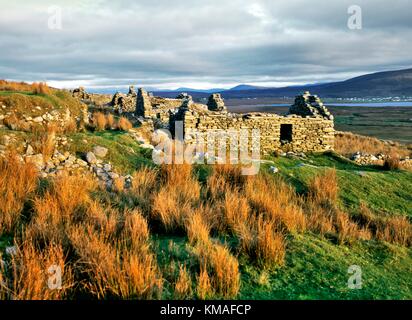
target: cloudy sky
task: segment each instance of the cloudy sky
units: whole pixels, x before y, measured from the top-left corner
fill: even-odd
[[[370,72],[412,67],[412,24],[410,16],[412,9],[412,0],[311,0],[172,0],[72,0],[68,1],[48,0],[0,0],[0,78],[29,81],[46,81],[53,86],[69,88],[83,85],[89,88],[121,87],[133,84],[141,86],[163,88],[192,87],[196,88],[229,87],[242,83],[269,86],[275,86],[340,80]],[[355,4],[362,8],[362,30],[348,28],[348,8]],[[61,30],[58,22],[59,8],[61,13]]]

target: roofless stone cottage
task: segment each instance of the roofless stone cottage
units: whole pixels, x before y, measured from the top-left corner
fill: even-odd
[[[181,94],[175,99],[171,99],[153,96],[140,87],[137,93],[135,106],[135,116],[138,116],[143,124],[153,123],[155,128],[161,127],[170,129],[172,133],[177,120],[183,122],[184,137],[186,143],[193,143],[193,136],[200,133],[246,129],[250,131],[256,129],[260,130],[260,153],[266,154],[276,151],[309,152],[320,152],[333,149],[334,141],[334,125],[333,118],[318,96],[312,95],[308,92],[298,96],[286,115],[280,115],[268,113],[257,113],[235,114],[228,111],[220,94],[212,94],[206,105],[193,102],[192,98],[186,94]],[[130,110],[130,101],[128,101],[128,110]],[[113,106],[118,111],[120,106]]]

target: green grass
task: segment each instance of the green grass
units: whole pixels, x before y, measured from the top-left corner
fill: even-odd
[[[99,132],[94,132],[76,133],[67,136],[73,140],[69,150],[73,153],[80,157],[84,157],[87,152],[92,151],[94,146],[101,146],[110,149],[104,160],[106,162],[110,162],[121,174],[131,174],[137,169],[142,166],[153,166],[153,162],[151,160],[151,150],[140,148],[137,142],[130,136],[126,133],[121,131],[103,131]],[[82,141],[87,139],[87,144]]]
[[[287,249],[285,266],[265,271],[257,267],[245,257],[238,256],[242,280],[239,299],[412,299],[412,249],[375,241],[358,241],[351,245],[337,245],[335,241],[308,232],[301,235],[290,235],[287,240]],[[278,174],[295,187],[298,193],[305,194],[309,180],[327,168],[336,168],[340,186],[339,205],[349,212],[356,211],[361,201],[366,203],[375,212],[390,215],[406,215],[412,218],[412,173],[405,171],[385,171],[375,166],[360,166],[333,153],[310,155],[306,158],[269,157],[280,170]],[[111,162],[117,171],[123,174],[131,174],[141,166],[153,166],[150,149],[142,149],[127,133],[118,131],[76,133],[67,136],[73,140],[68,149],[80,157],[97,145],[110,149],[104,162]],[[177,275],[179,263],[184,265],[191,271],[193,283],[198,269],[197,260],[193,257],[186,236],[159,235],[153,232],[152,239],[152,246],[157,256],[158,263],[165,277],[163,299],[173,298],[173,285]],[[362,267],[362,289],[349,289],[347,284],[349,276],[348,269],[352,264]],[[199,165],[194,168],[200,182],[204,183],[211,171],[211,166]],[[0,236],[0,251],[13,242],[10,237]],[[272,164],[261,164],[261,171],[267,171]],[[227,238],[225,242],[231,245],[233,239]],[[174,265],[175,273],[169,270],[170,265]],[[361,176],[358,172],[364,172],[366,176]],[[168,245],[172,240],[173,246]]]
[[[279,169],[282,176],[296,187],[297,192],[302,193],[306,192],[306,186],[310,179],[318,173],[328,168],[336,168],[339,181],[341,205],[350,210],[356,210],[361,202],[367,203],[370,208],[376,211],[391,215],[395,214],[412,216],[412,172],[404,171],[385,171],[381,168],[376,166],[360,166],[333,153],[321,155],[310,155],[307,159],[271,158]],[[262,170],[266,170],[270,165],[265,163]]]
[[[82,103],[71,96],[70,92],[60,90],[56,90],[49,94],[35,94],[31,92],[13,91],[0,91],[0,104],[3,104],[7,106],[19,117],[24,114],[28,116],[35,116],[44,114],[46,111],[68,109],[75,115],[79,115],[82,107]],[[36,110],[32,111],[36,106],[40,106],[43,110]]]
[[[0,253],[4,251],[6,247],[11,246],[13,242],[13,237],[9,235],[0,235]]]
[[[268,273],[266,283],[260,284],[259,279],[262,275],[262,271],[250,265],[246,265],[242,271],[242,287],[239,299],[245,299],[334,299],[412,299],[412,259],[411,250],[386,244],[370,242],[366,243],[358,243],[352,246],[335,245],[326,240],[311,234],[303,234],[289,240],[286,262],[285,266],[275,271]],[[348,284],[349,277],[348,268],[354,264],[362,268],[362,289],[349,289]]]
[[[238,299],[281,300],[305,300],[309,299],[324,300],[384,299],[412,299],[412,250],[374,241],[358,242],[351,246],[343,245],[337,245],[326,239],[311,233],[306,233],[302,235],[290,236],[287,245],[286,265],[269,271],[258,268],[244,257],[239,257],[242,284]],[[163,235],[153,237],[153,247],[157,255],[157,261],[166,278],[164,284],[163,299],[173,298],[173,284],[179,269],[179,265],[185,265],[192,273],[192,281],[199,268],[197,261],[190,253],[190,247],[187,243],[187,237],[167,236]],[[351,289],[347,286],[350,275],[347,270],[354,265],[359,266],[361,269],[362,289]],[[167,272],[173,264],[175,273]]]
[[[310,232],[299,235],[289,235],[287,241],[286,262],[284,266],[264,271],[256,266],[245,257],[239,256],[242,284],[238,299],[277,299],[284,300],[297,299],[301,300],[312,299],[341,299],[345,300],[362,299],[412,299],[412,249],[375,241],[359,241],[349,245],[339,245],[333,240],[316,235]],[[331,153],[323,155],[311,155],[306,159],[270,158],[280,170],[280,174],[300,192],[304,193],[309,180],[318,173],[327,168],[336,168],[340,186],[340,205],[350,211],[358,208],[360,201],[364,201],[371,209],[390,214],[412,215],[412,173],[404,171],[393,171],[389,172],[373,166],[362,167],[335,154]],[[193,280],[198,269],[196,262],[190,255],[190,249],[184,236],[180,237],[163,235],[155,238],[154,245],[160,267],[165,268],[172,263],[176,265],[185,264],[192,273]],[[348,268],[354,264],[362,268],[362,289],[349,289],[348,284],[349,275]],[[205,165],[196,166],[197,176],[202,183],[206,180],[211,168]],[[171,298],[172,280],[166,279],[164,298]],[[263,164],[261,169],[266,172],[271,164]],[[359,171],[366,172],[366,177],[360,177]],[[168,245],[171,240],[173,244],[173,251]],[[227,244],[231,245],[231,239],[225,239]],[[236,255],[234,247],[232,251]]]
[[[24,91],[0,91],[0,96],[10,96],[10,95],[18,93],[19,94],[30,96],[34,96],[38,95],[32,92]]]

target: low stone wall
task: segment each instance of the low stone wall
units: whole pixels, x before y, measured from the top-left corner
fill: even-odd
[[[242,115],[218,112],[210,112],[200,113],[190,110],[186,110],[176,115],[172,122],[179,121],[183,121],[185,135],[187,143],[196,143],[194,137],[198,134],[202,134],[205,138],[207,133],[213,132],[218,133],[224,131],[247,129],[249,133],[249,150],[254,149],[251,138],[253,129],[258,129],[260,132],[260,153],[267,154],[276,151],[309,152],[321,152],[333,149],[334,141],[334,126],[333,121],[320,117],[304,117],[297,115],[291,115],[283,116],[271,114],[246,114]],[[286,139],[282,140],[282,131],[286,132]],[[229,146],[229,137],[227,143]]]
[[[294,152],[321,152],[333,149],[334,143],[334,127],[333,118],[318,96],[312,95],[308,92],[296,97],[295,102],[291,107],[288,115],[283,116],[274,114],[262,113],[238,114],[228,113],[220,94],[211,94],[207,105],[193,103],[190,96],[183,94],[176,99],[169,99],[151,96],[142,89],[138,90],[136,114],[147,119],[154,119],[154,128],[168,127],[175,137],[175,122],[183,122],[183,132],[187,143],[195,143],[197,138],[201,136],[204,142],[208,144],[207,135],[213,134],[216,140],[225,141],[229,146],[234,134],[230,135],[230,131],[234,132],[247,131],[249,135],[248,151],[258,151],[262,154],[267,154],[275,151]],[[259,130],[259,144],[253,136],[254,129]]]
[[[84,87],[79,87],[79,88],[72,90],[72,96],[78,99],[82,102],[87,104],[91,104],[98,107],[102,107],[110,103],[112,99],[111,95],[105,94],[98,94],[88,93],[86,92]]]

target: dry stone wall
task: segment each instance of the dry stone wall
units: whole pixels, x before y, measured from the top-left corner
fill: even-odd
[[[333,149],[334,141],[334,128],[333,117],[322,104],[324,115],[319,112],[313,113],[306,112],[306,106],[300,103],[302,96],[297,96],[294,107],[290,111],[288,115],[283,116],[274,114],[262,113],[234,114],[221,111],[200,110],[199,108],[190,107],[182,108],[171,120],[171,128],[173,134],[173,128],[176,121],[183,121],[185,137],[187,143],[196,143],[196,137],[201,136],[207,144],[207,135],[211,133],[217,134],[225,132],[239,132],[246,129],[249,135],[248,148],[251,151],[259,147],[262,154],[266,154],[276,151],[307,152],[321,152]],[[259,146],[255,145],[252,139],[252,133],[254,129],[259,130],[260,138]],[[230,145],[230,137],[228,135],[226,145]],[[314,97],[309,94],[310,100]]]
[[[180,94],[174,99],[153,96],[148,93],[143,89],[139,88],[138,92],[136,110],[136,115],[140,117],[155,119],[158,124],[162,124],[168,126],[171,114],[176,113],[182,106],[185,102],[193,103],[191,96],[185,93]]]
[[[295,102],[291,107],[288,114],[283,116],[274,114],[262,113],[236,114],[228,113],[223,100],[220,94],[212,94],[209,99],[207,105],[197,104],[193,102],[190,96],[183,94],[179,95],[177,100],[151,96],[142,89],[138,90],[136,112],[139,117],[154,120],[155,128],[161,123],[168,126],[173,136],[177,120],[183,122],[185,141],[189,143],[196,143],[196,137],[202,136],[203,140],[207,143],[207,135],[212,133],[220,139],[226,139],[229,146],[231,137],[221,138],[225,133],[247,131],[249,135],[248,150],[252,151],[259,148],[260,153],[267,154],[275,151],[308,152],[320,152],[333,149],[334,143],[334,127],[333,118],[318,96],[306,92],[302,95],[296,97]],[[254,130],[258,130],[260,135],[259,144],[252,139]]]
[[[213,132],[218,133],[222,131],[230,132],[230,130],[240,131],[242,129],[247,129],[249,133],[249,150],[255,148],[251,145],[252,129],[258,129],[260,133],[260,147],[261,153],[266,154],[275,151],[310,152],[310,151],[317,152],[331,150],[334,143],[334,130],[333,121],[318,117],[310,117],[306,118],[296,115],[283,116],[268,114],[247,114],[243,115],[233,114],[206,113],[200,114],[187,110],[184,114],[182,119],[177,118],[174,120],[183,120],[186,143],[196,143],[195,138],[199,133],[206,137],[208,132]],[[290,135],[290,140],[281,140],[281,128],[285,126],[291,130]]]
[[[117,92],[113,97],[111,102],[111,106],[113,107],[115,112],[121,114],[125,112],[135,112],[136,108],[137,98],[138,94],[136,92],[134,88],[134,86],[130,86],[129,91],[127,95]]]

